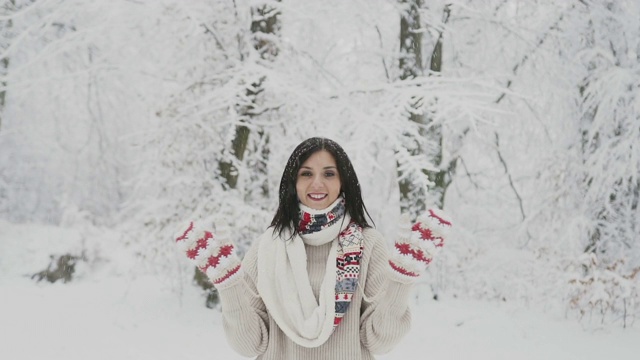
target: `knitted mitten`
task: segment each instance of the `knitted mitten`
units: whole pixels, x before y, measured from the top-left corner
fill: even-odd
[[[206,229],[203,225],[190,222],[184,231],[179,233],[176,239],[176,245],[181,252],[185,253],[188,259],[201,271],[206,274],[215,287],[219,289],[230,285],[235,282],[234,279],[240,278],[241,268],[241,262],[236,253],[234,243],[230,241],[226,230],[226,226],[217,226],[217,235]]]
[[[436,209],[429,209],[426,214],[420,215],[412,227],[407,216],[403,216],[401,220],[399,236],[395,243],[395,250],[392,254],[389,262],[397,279],[403,282],[410,282],[416,280],[431,262],[433,258],[440,250],[443,246],[452,223],[450,219],[441,211]]]

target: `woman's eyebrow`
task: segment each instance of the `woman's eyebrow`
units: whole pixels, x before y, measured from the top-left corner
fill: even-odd
[[[327,167],[323,167],[323,169],[337,169],[337,167],[335,166],[325,166]],[[308,166],[301,166],[300,169],[304,169],[313,170],[313,168]]]

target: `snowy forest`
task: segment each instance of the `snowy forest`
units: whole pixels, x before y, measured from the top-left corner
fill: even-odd
[[[117,267],[124,278],[152,272],[177,288],[190,285],[195,272],[176,255],[172,239],[183,221],[212,216],[229,221],[241,253],[268,227],[277,206],[279,180],[290,152],[303,140],[316,135],[331,138],[343,146],[356,168],[366,205],[376,226],[392,245],[401,213],[415,217],[429,207],[443,208],[455,221],[454,234],[419,286],[430,299],[479,299],[563,312],[567,318],[588,327],[625,328],[637,326],[640,315],[640,18],[639,0],[354,0],[265,0],[1,0],[0,15],[0,225],[50,226],[80,231],[82,239],[66,248],[42,246],[51,258],[34,265],[33,273],[70,260],[85,267],[82,276],[91,278],[91,269]],[[128,269],[118,264],[124,253],[134,259]],[[107,244],[96,233],[116,233]]]

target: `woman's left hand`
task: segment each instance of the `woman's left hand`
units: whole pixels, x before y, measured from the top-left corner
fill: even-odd
[[[431,262],[433,258],[440,250],[444,245],[445,241],[448,237],[452,222],[449,217],[442,210],[436,209],[429,209],[426,213],[419,216],[414,224],[411,226],[406,215],[401,222],[400,233],[395,242],[395,252],[392,256],[389,262],[394,271],[403,277],[416,278],[422,273]]]

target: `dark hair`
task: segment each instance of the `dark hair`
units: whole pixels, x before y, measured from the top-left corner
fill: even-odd
[[[335,159],[338,172],[341,182],[341,194],[345,201],[345,208],[353,221],[364,228],[371,227],[365,218],[365,214],[371,219],[362,199],[360,185],[351,161],[341,146],[334,141],[326,138],[314,137],[304,141],[297,146],[290,156],[282,175],[279,191],[279,203],[277,211],[270,226],[281,235],[285,229],[291,230],[291,236],[298,234],[298,224],[300,220],[299,205],[296,189],[297,175],[302,164],[313,154],[322,150],[328,151]]]

